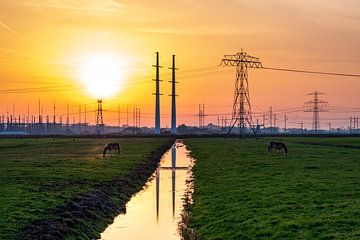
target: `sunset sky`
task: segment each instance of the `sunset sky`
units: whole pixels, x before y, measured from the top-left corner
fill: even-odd
[[[65,114],[67,101],[73,112],[78,112],[78,104],[88,104],[88,110],[94,110],[96,98],[84,81],[83,69],[91,70],[94,59],[111,59],[118,70],[120,84],[119,89],[111,88],[113,95],[104,98],[105,122],[109,124],[117,124],[117,109],[119,103],[121,108],[121,124],[125,123],[126,107],[129,106],[132,124],[132,107],[141,107],[142,125],[154,126],[154,70],[151,66],[155,63],[155,52],[159,50],[161,59],[161,92],[165,94],[161,98],[162,127],[170,126],[170,77],[171,55],[175,54],[178,69],[178,123],[197,124],[198,104],[205,103],[205,114],[212,114],[205,121],[216,123],[219,116],[231,113],[236,69],[218,66],[224,54],[234,54],[242,48],[249,54],[260,58],[263,66],[356,74],[360,74],[360,0],[330,0],[324,1],[296,0],[249,0],[207,1],[181,0],[168,1],[162,0],[146,1],[84,0],[0,0],[0,115],[6,114],[8,108],[10,114],[14,103],[16,114],[26,114],[28,103],[32,114],[37,114],[37,105],[40,97],[45,115],[52,115],[52,106],[55,99],[58,114]],[[278,125],[283,126],[282,109],[302,107],[304,102],[312,98],[305,95],[316,90],[327,94],[320,97],[328,101],[330,106],[346,107],[353,112],[345,113],[341,110],[323,114],[322,128],[327,128],[326,122],[332,121],[334,127],[347,126],[348,121],[340,119],[360,115],[360,78],[291,73],[257,69],[249,69],[251,101],[255,113],[267,111],[271,105],[275,110],[280,109]],[[298,123],[303,120],[306,127],[311,128],[311,113],[298,112],[289,113],[289,127],[299,127]],[[93,123],[95,116],[89,113],[88,120]],[[96,91],[100,86],[96,81],[92,86]],[[96,79],[96,74],[85,72]]]

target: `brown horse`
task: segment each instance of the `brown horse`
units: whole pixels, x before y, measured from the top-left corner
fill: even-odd
[[[110,155],[112,152],[112,150],[115,150],[118,156],[119,154],[120,156],[120,152],[121,148],[119,143],[115,143],[109,142],[111,143],[107,143],[104,147],[103,152],[103,157],[105,157],[108,150],[109,152],[110,150]]]

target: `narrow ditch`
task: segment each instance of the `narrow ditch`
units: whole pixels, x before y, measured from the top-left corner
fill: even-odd
[[[134,195],[126,205],[126,213],[121,213],[115,218],[113,223],[109,225],[101,235],[99,239],[103,240],[124,239],[162,239],[166,240],[177,239],[182,239],[184,220],[184,214],[186,214],[186,206],[191,201],[192,193],[192,167],[194,163],[194,159],[190,156],[189,152],[184,144],[181,140],[177,140],[175,144],[162,156],[158,167],[146,184],[143,190]]]
[[[117,177],[110,181],[101,183],[94,187],[93,191],[84,193],[74,197],[63,205],[53,209],[49,209],[48,212],[51,218],[35,221],[24,227],[17,237],[17,239],[50,239],[54,240],[69,239],[90,239],[99,238],[101,232],[103,232],[107,225],[113,222],[114,217],[120,214],[126,212],[126,205],[133,195],[142,189],[144,184],[153,173],[158,166],[159,162],[163,155],[173,144],[175,140],[171,139],[168,142],[149,154],[147,158],[133,170],[126,175]]]

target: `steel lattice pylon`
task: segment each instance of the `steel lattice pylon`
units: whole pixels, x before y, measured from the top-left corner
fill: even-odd
[[[262,64],[258,58],[248,55],[242,49],[241,52],[233,55],[225,55],[221,62],[221,65],[230,66],[236,66],[236,78],[234,95],[233,104],[233,108],[231,124],[228,133],[230,134],[236,124],[238,124],[239,132],[239,136],[243,137],[245,133],[246,122],[255,134],[255,131],[252,120],[251,108],[249,88],[247,69],[250,68],[262,68]]]
[[[313,112],[313,115],[312,128],[315,133],[318,133],[320,129],[320,112],[325,112],[329,111],[325,108],[328,107],[328,102],[326,101],[320,100],[318,97],[318,95],[324,94],[326,93],[322,93],[315,91],[315,92],[307,94],[308,95],[313,95],[314,97],[314,99],[310,101],[306,102],[305,102],[304,106],[305,108],[304,112]]]
[[[97,105],[96,122],[96,128],[97,134],[99,134],[103,132],[104,125],[103,122],[103,116],[102,103],[102,99],[98,99],[97,101]]]

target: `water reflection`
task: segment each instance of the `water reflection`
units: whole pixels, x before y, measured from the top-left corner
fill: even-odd
[[[115,218],[114,223],[109,226],[101,235],[101,239],[107,240],[114,239],[181,239],[177,230],[182,208],[182,197],[187,187],[186,182],[189,166],[191,163],[191,159],[188,155],[188,151],[183,143],[178,142],[161,158],[160,167],[156,170],[154,178],[147,183],[147,187],[132,198],[127,205],[127,210],[125,215],[120,215]]]

